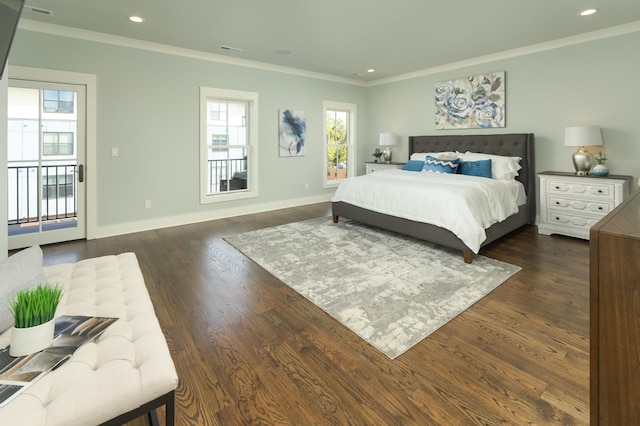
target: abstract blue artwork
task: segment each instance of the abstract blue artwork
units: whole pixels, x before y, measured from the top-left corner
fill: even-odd
[[[300,156],[305,156],[305,143],[306,121],[304,111],[285,110],[280,110],[279,135],[279,153],[280,157]]]
[[[505,72],[496,72],[488,74],[474,76],[448,81],[437,82],[435,89],[435,125],[436,129],[492,128],[505,127]]]

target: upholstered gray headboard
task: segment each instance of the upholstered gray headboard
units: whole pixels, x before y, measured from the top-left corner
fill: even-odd
[[[522,168],[516,178],[524,185],[527,195],[527,203],[529,208],[531,223],[535,223],[536,207],[536,193],[535,189],[536,185],[534,145],[534,134],[529,133],[525,134],[493,134],[471,135],[457,135],[409,136],[409,154],[421,152],[468,151],[507,156],[517,156],[522,158],[521,163]]]

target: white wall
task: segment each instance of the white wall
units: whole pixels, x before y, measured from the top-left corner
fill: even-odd
[[[394,161],[401,161],[407,158],[407,137],[411,135],[534,132],[536,137],[536,170],[572,171],[571,155],[574,149],[563,147],[564,128],[571,125],[592,124],[601,126],[612,174],[640,174],[640,128],[637,123],[640,88],[637,79],[640,68],[640,30],[630,33],[547,49],[534,49],[528,54],[500,55],[501,59],[489,58],[467,66],[449,66],[446,71],[426,70],[418,76],[368,87],[306,76],[241,66],[25,30],[18,31],[9,64],[95,74],[97,78],[97,237],[305,203],[329,198],[332,190],[322,189],[322,100],[357,103],[359,148],[357,161],[360,174],[364,171],[363,162],[372,160],[378,133],[392,131],[400,135],[403,142],[394,149]],[[256,199],[200,206],[198,188],[198,91],[201,86],[257,91],[260,97],[260,197]],[[506,71],[506,128],[490,130],[435,130],[433,93],[435,82],[494,71]],[[302,158],[278,158],[277,113],[282,107],[305,111],[308,123],[307,156]],[[0,185],[0,207],[5,203],[6,185]],[[0,232],[6,236],[6,222],[0,215]],[[119,147],[120,157],[110,157],[111,147]],[[153,209],[144,209],[145,199],[153,200]],[[0,86],[0,99],[6,99],[5,89]]]
[[[360,135],[365,133],[366,117],[366,90],[364,86],[211,61],[24,30],[18,30],[10,59],[10,65],[71,71],[96,75],[97,85],[97,225],[96,236],[103,236],[300,204],[330,199],[333,189],[323,189],[323,148],[322,144],[323,122],[322,101],[327,100],[357,104],[361,117],[358,122]],[[259,92],[259,198],[204,205],[199,204],[199,90],[201,86]],[[308,125],[306,157],[280,158],[278,152],[278,109],[287,108],[305,111]],[[119,157],[111,157],[111,147],[119,147]],[[145,200],[152,200],[152,209],[145,209]]]
[[[640,175],[640,128],[638,124],[640,91],[638,80],[640,73],[640,31],[509,58],[491,61],[472,66],[440,72],[376,86],[369,89],[369,135],[385,131],[393,131],[401,135],[402,145],[395,147],[395,161],[406,161],[408,153],[407,136],[416,135],[514,133],[535,133],[536,171],[574,171],[571,156],[575,148],[563,147],[564,127],[576,125],[599,125],[602,129],[604,144],[609,159],[606,164],[613,174]],[[436,82],[495,71],[506,71],[506,127],[498,129],[454,130],[435,130],[434,117],[435,112],[434,89]],[[370,145],[370,153],[376,146]]]

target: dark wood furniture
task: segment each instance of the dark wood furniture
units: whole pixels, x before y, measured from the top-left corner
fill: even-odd
[[[516,179],[523,183],[527,196],[527,203],[520,207],[519,212],[485,230],[487,237],[482,246],[486,245],[524,225],[535,223],[536,207],[536,193],[535,189],[536,179],[534,161],[534,134],[488,134],[486,135],[453,135],[431,136],[409,136],[409,154],[424,152],[468,151],[507,156],[517,156],[521,158],[521,169]],[[343,202],[333,202],[332,207],[333,221],[337,222],[342,217],[353,219],[360,222],[424,240],[462,251],[465,263],[472,263],[473,251],[453,233],[446,229],[433,225],[379,213]]]
[[[633,195],[592,227],[590,231],[590,393],[591,425],[640,425],[640,191]]]

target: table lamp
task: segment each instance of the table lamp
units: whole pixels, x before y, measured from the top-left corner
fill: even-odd
[[[587,146],[598,146],[603,145],[600,128],[597,126],[576,126],[572,127],[567,127],[565,131],[564,146],[576,146],[580,148],[573,154],[573,162],[577,176],[584,176],[589,175],[592,168],[595,164],[594,156],[584,148]]]
[[[397,144],[397,137],[395,133],[380,133],[379,140],[379,145],[386,146],[385,150],[383,152],[384,162],[388,164],[391,162],[392,154],[390,146]]]

